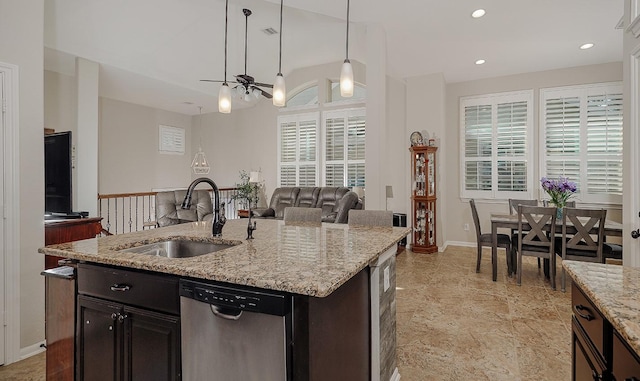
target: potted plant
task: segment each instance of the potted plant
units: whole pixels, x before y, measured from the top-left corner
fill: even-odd
[[[232,197],[232,199],[237,200],[243,209],[250,209],[252,205],[257,205],[258,200],[258,196],[259,184],[249,182],[250,176],[246,171],[242,170],[240,172],[240,182],[236,184],[236,193]]]

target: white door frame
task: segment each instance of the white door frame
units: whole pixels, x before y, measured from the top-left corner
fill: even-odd
[[[19,70],[18,66],[0,62],[0,71],[4,78],[2,91],[5,100],[0,105],[0,117],[4,117],[3,146],[4,154],[3,158],[4,174],[3,180],[4,210],[0,210],[4,218],[4,244],[0,257],[4,256],[4,295],[0,295],[4,300],[4,311],[0,311],[0,316],[4,316],[4,327],[0,327],[4,332],[5,342],[0,344],[4,346],[4,358],[0,359],[5,365],[20,360],[20,236],[20,188],[19,165]]]

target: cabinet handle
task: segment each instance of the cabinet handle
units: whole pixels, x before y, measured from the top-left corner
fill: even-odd
[[[582,305],[575,305],[574,308],[575,313],[582,318],[588,321],[594,320],[595,318],[592,314],[591,316],[591,311],[586,307]],[[582,311],[586,311],[586,314],[581,313]]]
[[[110,286],[111,291],[118,292],[125,292],[129,290],[130,290],[131,286],[126,284],[112,284],[114,285]]]
[[[116,321],[115,320],[117,319],[118,315],[119,314],[113,313],[111,315],[112,320]]]
[[[639,378],[633,377],[629,377],[631,378],[626,378],[625,381],[640,381],[640,380],[637,379]]]
[[[118,321],[119,323],[123,323],[126,318],[127,320],[128,316],[127,314],[121,315],[123,314],[118,314]]]

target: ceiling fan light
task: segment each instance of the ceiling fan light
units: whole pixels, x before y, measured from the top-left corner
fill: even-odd
[[[340,78],[340,92],[342,97],[349,97],[353,96],[354,88],[354,82],[352,65],[350,64],[349,60],[345,60],[342,67]]]
[[[278,73],[275,80],[273,90],[273,105],[279,107],[285,106],[286,102],[286,87],[284,78],[282,73]]]
[[[218,104],[220,113],[231,113],[231,92],[229,86],[225,81],[221,87],[219,93],[219,102]]]
[[[257,99],[259,99],[260,95],[261,95],[261,91],[259,89],[255,88],[254,88],[252,92],[253,96]]]

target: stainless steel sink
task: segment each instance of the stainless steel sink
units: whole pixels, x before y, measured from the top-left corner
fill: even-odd
[[[121,250],[119,251],[149,255],[160,256],[170,258],[184,258],[193,257],[226,249],[235,245],[208,242],[192,241],[188,240],[172,239],[173,240],[162,241]]]

